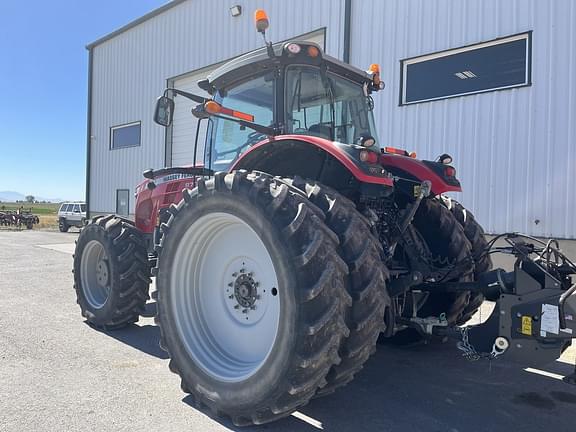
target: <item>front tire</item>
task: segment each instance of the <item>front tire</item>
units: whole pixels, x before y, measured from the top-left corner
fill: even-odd
[[[147,299],[150,282],[146,243],[140,231],[135,228],[132,222],[112,215],[95,217],[81,232],[78,238],[74,258],[74,287],[82,314],[92,326],[108,330],[120,328],[137,321],[144,310]]]
[[[337,253],[338,238],[324,224],[311,204],[284,184],[265,174],[240,171],[228,174],[218,173],[208,181],[200,180],[196,189],[183,192],[183,200],[169,209],[173,216],[161,227],[162,235],[157,266],[158,306],[157,322],[161,328],[162,345],[170,355],[170,369],[181,377],[182,389],[216,414],[229,416],[235,425],[261,424],[286,416],[309,401],[320,387],[324,386],[329,369],[339,362],[338,349],[343,338],[349,333],[342,312],[350,300],[345,288],[346,266]]]
[[[61,218],[60,217],[58,227],[59,225],[59,231],[64,233],[69,231],[69,226],[64,218]]]

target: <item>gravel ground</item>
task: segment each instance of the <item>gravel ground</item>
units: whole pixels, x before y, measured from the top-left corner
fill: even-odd
[[[151,318],[142,318],[138,324],[116,332],[99,332],[89,327],[80,316],[72,287],[71,256],[77,235],[34,231],[0,232],[0,294],[0,431],[123,431],[146,430],[181,431],[212,431],[237,430],[231,424],[211,417],[191,405],[189,399],[180,391],[178,378],[169,372],[167,356],[158,346],[159,333]],[[562,360],[530,372],[502,361],[467,363],[451,344],[405,348],[382,346],[353,383],[334,395],[314,401],[287,419],[262,427],[239,430],[294,431],[448,431],[573,431],[576,405],[576,387],[562,383],[559,378],[572,372],[575,350],[568,352]]]

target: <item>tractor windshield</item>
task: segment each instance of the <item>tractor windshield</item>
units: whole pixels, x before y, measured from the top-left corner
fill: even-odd
[[[361,136],[369,135],[375,138],[378,144],[372,111],[372,100],[365,95],[361,85],[337,75],[330,73],[322,74],[319,68],[308,66],[294,66],[288,68],[286,74],[286,91],[287,133],[311,135],[350,144],[357,143]]]

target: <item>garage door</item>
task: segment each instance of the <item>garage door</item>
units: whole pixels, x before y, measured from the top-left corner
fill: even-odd
[[[172,130],[172,149],[171,166],[177,166],[192,165],[196,130],[197,126],[197,120],[191,113],[192,108],[197,105],[197,103],[178,95],[175,99],[175,106]],[[173,87],[202,96],[209,97],[209,95],[198,87],[197,82],[204,78],[219,65],[201,70],[182,78],[174,80]],[[205,132],[207,121],[203,120],[201,124],[198,153],[197,158],[199,162],[203,159],[203,151]]]
[[[171,141],[167,148],[171,148],[170,157],[166,164],[173,166],[178,166],[191,165],[193,160],[194,145],[197,123],[197,119],[191,115],[191,110],[197,103],[183,97],[177,97],[171,134]],[[215,69],[223,63],[192,72],[176,79],[172,80],[173,87],[196,94],[208,97],[209,95],[201,90],[197,85],[198,80],[205,78]],[[292,39],[293,40],[302,40],[317,43],[320,47],[325,48],[325,30],[321,29]],[[197,163],[203,160],[204,145],[207,122],[205,119],[202,123],[199,135],[199,144],[197,158]]]

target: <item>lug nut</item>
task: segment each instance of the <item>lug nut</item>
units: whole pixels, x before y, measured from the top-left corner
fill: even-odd
[[[245,273],[245,269],[241,269],[240,272],[240,273],[244,274]]]
[[[247,314],[248,313],[248,309],[244,309],[243,308],[242,313]]]
[[[234,307],[234,309],[239,309],[239,305],[237,303]]]
[[[248,275],[250,277],[252,277],[253,276],[253,272],[249,272]]]
[[[237,272],[233,272],[235,273],[232,273],[232,277],[237,277],[238,273]]]
[[[251,310],[255,310],[256,308],[255,304],[254,306],[253,304],[250,308]]]
[[[229,299],[233,299],[234,297],[234,295],[229,295],[228,297]]]
[[[233,286],[233,282],[231,282],[227,284],[229,285],[227,286],[232,287]]]
[[[256,300],[257,298],[257,300],[261,298],[261,297],[258,293],[255,297]]]

